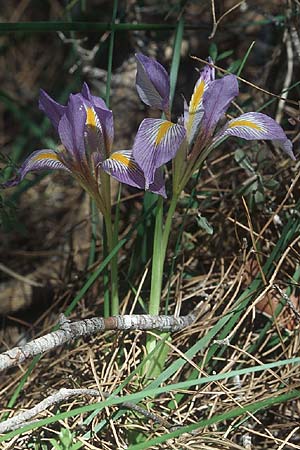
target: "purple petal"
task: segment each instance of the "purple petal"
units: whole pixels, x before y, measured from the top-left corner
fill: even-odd
[[[220,137],[226,135],[239,137],[248,140],[271,140],[278,145],[295,161],[295,157],[292,150],[292,144],[290,140],[288,140],[281,126],[271,118],[265,114],[253,112],[242,114],[242,115],[235,119],[230,120],[227,124],[225,129],[222,133]]]
[[[91,154],[98,153],[100,161],[104,160],[106,155],[105,146],[105,140],[103,130],[98,116],[94,107],[90,103],[86,101],[85,103],[86,115],[85,133],[86,145],[87,151]]]
[[[114,136],[114,128],[112,111],[108,109],[104,101],[100,98],[91,95],[88,85],[84,82],[81,95],[86,109],[87,117],[86,121],[87,131],[87,137],[88,145],[91,151],[97,151],[100,153],[102,160],[110,155]]]
[[[40,92],[39,103],[39,107],[47,116],[50,120],[56,130],[58,129],[58,126],[59,122],[65,111],[66,107],[58,103],[49,96],[45,91],[41,89]]]
[[[204,113],[203,102],[203,97],[205,92],[208,88],[213,80],[214,80],[215,74],[214,68],[207,65],[201,72],[198,80],[195,85],[188,109],[185,103],[185,125],[187,132],[188,143],[192,143],[199,130],[200,123],[202,119]]]
[[[110,155],[114,138],[114,128],[113,115],[112,111],[108,109],[104,109],[97,107],[94,108],[102,128],[103,138],[104,136],[105,148],[105,157],[108,157]]]
[[[21,182],[28,173],[33,171],[58,169],[68,171],[69,173],[69,170],[61,161],[58,155],[55,151],[48,149],[43,150],[39,150],[32,153],[24,162],[19,170],[16,178],[3,184],[3,187],[11,187],[16,185]]]
[[[150,192],[155,193],[164,197],[165,198],[167,198],[165,187],[165,183],[163,175],[163,171],[162,168],[160,168],[156,170],[153,183],[151,185],[150,183],[149,190]]]
[[[134,159],[131,150],[125,150],[123,151],[118,151],[113,153],[110,158],[103,161],[101,166],[103,170],[122,183],[145,190],[145,178],[143,172]],[[163,177],[159,170],[157,171],[154,178],[154,182],[148,187],[150,191],[166,197]]]
[[[81,93],[83,97],[91,103],[94,105],[92,106],[98,107],[103,109],[108,110],[107,106],[106,106],[105,102],[102,98],[91,95],[89,88],[86,82],[85,84],[84,82]]]
[[[58,130],[62,143],[71,155],[79,162],[85,159],[84,133],[87,114],[80,94],[74,95],[71,94],[67,105],[66,110],[59,123]]]
[[[131,150],[125,150],[123,151],[118,151],[113,153],[111,157],[102,162],[101,166],[103,170],[122,183],[124,183],[144,190],[145,184],[145,179],[142,171],[133,158]]]
[[[114,135],[113,120],[113,116],[111,111],[107,109],[106,110],[92,106],[89,102],[85,102],[86,116],[86,139],[88,148],[90,152],[98,152],[103,160],[109,156],[111,152]]]
[[[143,102],[153,108],[162,110],[167,112],[169,108],[170,83],[168,74],[163,66],[155,60],[140,53],[136,54],[137,64],[136,86],[138,94]]]
[[[206,136],[212,134],[218,122],[224,114],[232,101],[238,94],[238,84],[236,76],[232,75],[228,75],[220,79],[211,82],[208,87],[203,96],[203,104],[204,112],[202,120],[202,130]]]
[[[207,64],[207,65],[203,66],[205,67],[201,70],[200,75],[203,79],[204,79],[205,83],[216,80],[215,79],[215,68],[212,66]],[[209,64],[213,64],[213,61],[211,57],[208,57],[208,62]]]
[[[143,120],[140,126],[136,136],[133,148],[133,157],[143,171],[146,179],[146,190],[153,183],[156,170],[164,164],[174,158],[186,134],[185,128],[181,125],[160,119],[152,119],[148,118]]]

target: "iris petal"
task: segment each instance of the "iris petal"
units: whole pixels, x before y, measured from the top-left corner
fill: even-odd
[[[66,107],[58,103],[49,96],[45,91],[41,89],[40,92],[39,103],[39,107],[47,116],[50,120],[55,129],[56,129],[57,131],[59,122],[65,111]]]
[[[141,124],[137,133],[133,148],[133,155],[135,160],[144,172],[146,183],[146,190],[149,186],[154,180],[154,176],[157,169],[175,157],[176,153],[185,137],[186,133],[185,128],[181,125],[160,119],[144,119]]]
[[[211,135],[213,132],[218,122],[225,113],[231,102],[238,94],[238,85],[237,78],[233,75],[229,75],[211,82],[203,95],[203,104],[204,112],[202,120],[202,128],[205,135]]]
[[[137,65],[136,88],[141,99],[144,103],[153,108],[162,110],[167,112],[169,108],[170,83],[168,74],[162,65],[155,60],[140,53],[136,55]]]
[[[64,146],[68,151],[69,154],[74,157],[75,161],[79,162],[86,159],[85,158],[84,132],[87,114],[80,94],[74,95],[71,94],[67,105],[66,110],[59,123],[58,129],[61,141]]]
[[[101,162],[105,157],[105,145],[103,132],[101,124],[97,115],[94,108],[90,106],[85,105],[86,113],[86,129],[85,133],[87,149],[89,153],[97,153],[100,157]]]
[[[145,190],[145,178],[143,172],[134,159],[131,150],[125,150],[123,151],[118,151],[113,153],[111,157],[102,162],[101,166],[103,170],[119,181],[119,182],[127,184],[131,186],[139,188]],[[149,187],[150,191],[166,197],[163,177],[159,169],[155,174],[153,183]]]
[[[198,80],[195,85],[193,93],[188,108],[185,105],[185,125],[187,132],[187,138],[189,143],[193,142],[194,139],[199,129],[200,123],[202,119],[204,113],[203,102],[203,96],[210,84],[214,79],[215,73],[212,67],[207,65],[201,72]]]
[[[105,153],[104,157],[108,157],[110,155],[114,138],[114,127],[113,114],[111,110],[107,109],[103,109],[95,106],[94,110],[96,111],[97,116],[102,128],[102,131],[105,144]]]
[[[119,181],[126,184],[143,189],[145,185],[145,180],[142,171],[132,157],[132,153],[129,149],[124,151],[118,151],[113,153],[110,158],[106,159],[102,164],[102,169],[108,173]]]
[[[102,98],[94,96],[91,94],[88,86],[87,83],[84,83],[82,89],[81,93],[84,98],[85,99],[89,101],[93,106],[108,110],[107,106],[106,106],[105,102]]]
[[[290,140],[288,140],[283,130],[279,124],[267,115],[261,113],[249,112],[229,121],[222,135],[234,136],[249,140],[271,140],[282,148],[291,158],[295,160],[295,157],[292,150],[292,144]]]
[[[48,149],[43,150],[39,150],[32,153],[24,162],[19,170],[16,178],[7,182],[2,186],[7,187],[11,187],[16,185],[21,182],[28,173],[33,171],[46,170],[53,170],[57,169],[64,170],[69,172],[69,170],[61,161],[58,155],[55,151]]]
[[[103,160],[110,155],[112,147],[114,136],[114,129],[113,116],[112,111],[106,108],[104,109],[96,106],[89,101],[83,99],[84,105],[86,112],[86,133],[87,143],[91,152],[97,151],[100,155],[100,158]]]

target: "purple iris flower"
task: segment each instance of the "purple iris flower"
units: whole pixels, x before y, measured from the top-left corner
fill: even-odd
[[[281,126],[268,116],[264,114],[253,112],[246,113],[235,119],[230,120],[221,130],[215,132],[218,124],[232,101],[239,94],[237,77],[233,75],[228,75],[216,80],[214,68],[207,64],[200,73],[199,78],[195,85],[189,105],[185,102],[184,116],[175,124],[167,120],[153,119],[144,119],[140,126],[133,147],[133,157],[144,172],[147,186],[152,182],[156,170],[162,165],[174,158],[183,143],[187,149],[187,162],[194,161],[197,165],[197,160],[204,150],[213,148],[230,135],[249,140],[271,140],[282,148],[291,158],[295,159],[292,149],[292,143],[287,138]],[[169,107],[170,85],[166,70],[156,61],[141,54],[137,54],[137,75],[136,80],[138,93],[142,101],[153,108],[159,109],[165,112],[166,116],[170,117]]]
[[[7,182],[4,186],[8,187],[16,185],[26,176],[28,172],[46,169],[58,169],[66,171],[73,175],[90,195],[99,200],[98,204],[103,206],[105,202],[101,197],[101,192],[99,188],[101,169],[109,173],[123,183],[145,190],[145,178],[141,169],[133,158],[131,150],[112,152],[114,133],[112,112],[107,107],[103,100],[92,95],[86,83],[84,83],[81,93],[70,96],[66,106],[61,105],[52,99],[45,91],[41,90],[39,102],[39,107],[48,117],[59,135],[62,145],[58,150],[48,149],[39,150],[32,153],[21,166],[15,179]],[[158,170],[149,188],[153,192],[165,196],[164,179]]]

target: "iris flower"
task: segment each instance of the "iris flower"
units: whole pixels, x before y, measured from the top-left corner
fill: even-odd
[[[130,150],[124,151],[112,152],[114,133],[112,112],[107,107],[102,99],[91,95],[89,88],[85,82],[80,94],[70,95],[66,106],[61,105],[51,98],[45,91],[41,90],[39,102],[39,107],[48,117],[59,135],[62,145],[57,149],[44,149],[33,152],[25,161],[19,170],[16,179],[6,182],[5,187],[15,186],[31,171],[58,169],[63,170],[71,174],[96,201],[98,207],[103,214],[109,213],[105,195],[101,188],[101,183],[106,175],[103,171],[111,173],[123,183],[143,189],[145,188],[145,179],[142,171],[134,160]],[[158,171],[149,187],[150,191],[166,196],[162,174]]]
[[[229,137],[233,136],[249,140],[270,140],[280,147],[293,159],[292,143],[287,138],[281,126],[268,116],[264,114],[255,112],[249,112],[229,121],[216,131],[219,122],[224,115],[230,104],[239,93],[237,77],[233,75],[227,75],[220,79],[215,79],[215,73],[214,68],[208,65],[201,71],[188,106],[185,101],[184,116],[180,118],[177,124],[171,122],[169,108],[170,86],[169,77],[163,66],[153,59],[137,53],[137,76],[136,81],[138,93],[142,101],[149,106],[164,112],[168,120],[147,118],[142,121],[136,136],[133,148],[133,158],[145,173],[146,187],[152,183],[157,169],[175,157],[180,166],[176,172],[181,174],[176,180],[182,189],[195,169],[199,167],[211,150]]]

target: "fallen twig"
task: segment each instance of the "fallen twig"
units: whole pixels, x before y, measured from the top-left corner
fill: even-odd
[[[155,330],[175,332],[180,330],[192,324],[196,318],[196,310],[193,310],[189,315],[177,317],[164,315],[159,316],[143,315],[123,315],[106,318],[100,318],[96,317],[75,322],[68,321],[65,316],[61,314],[59,322],[60,327],[59,329],[29,342],[24,345],[16,347],[5,352],[0,355],[0,371],[17,365],[28,359],[54,349],[72,340],[80,337],[93,335],[103,331],[110,330],[126,331],[127,330]]]
[[[51,406],[62,402],[72,397],[77,397],[81,395],[109,398],[111,394],[104,392],[100,392],[96,389],[69,389],[63,388],[46,398],[33,407],[20,413],[15,416],[0,423],[0,434],[20,428],[33,422],[30,420]],[[163,419],[158,416],[131,402],[124,402],[119,405],[119,407],[132,410],[143,415],[154,422],[158,423],[163,426],[170,427],[170,425],[167,420]]]

